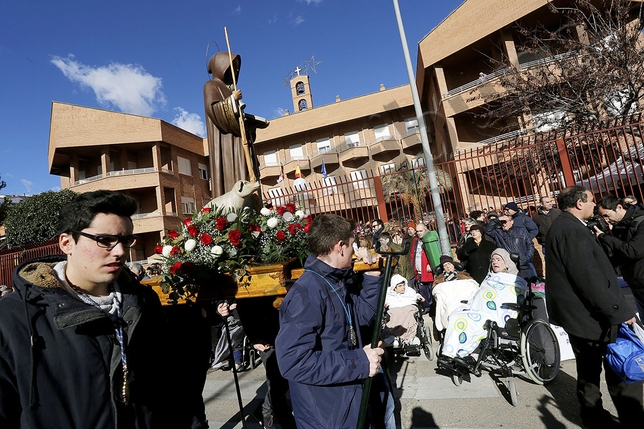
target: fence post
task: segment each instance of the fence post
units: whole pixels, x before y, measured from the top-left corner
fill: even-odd
[[[376,199],[378,203],[378,218],[384,222],[388,222],[388,218],[387,207],[385,203],[385,198],[382,184],[381,175],[377,175],[373,177],[374,181],[374,190],[376,194]]]
[[[566,187],[574,185],[575,181],[570,158],[569,154],[566,147],[565,141],[562,137],[556,140],[557,149],[559,156],[561,162],[562,170],[566,184]]]

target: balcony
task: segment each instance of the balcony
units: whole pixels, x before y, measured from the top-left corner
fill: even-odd
[[[461,150],[474,148],[475,147],[486,145],[513,138],[526,133],[528,131],[521,129],[513,131],[493,137],[474,143],[469,143],[471,144],[461,142],[461,146],[456,149],[457,152]]]
[[[371,152],[372,157],[381,154],[389,153],[394,152],[400,152],[401,148],[400,143],[393,137],[389,136],[377,140],[369,144],[369,148]]]
[[[310,163],[312,169],[319,167],[324,162],[325,165],[339,164],[339,157],[337,151],[330,148],[325,149],[327,150],[320,150],[312,155]]]
[[[422,147],[422,142],[420,134],[418,131],[415,131],[402,137],[401,141],[402,145],[403,151],[408,152],[412,152],[412,148],[416,153],[421,145]]]
[[[279,162],[268,162],[264,164],[260,164],[260,174],[262,178],[275,177],[279,177],[281,170]]]
[[[338,147],[339,158],[342,163],[348,161],[352,161],[357,162],[362,161],[366,162],[369,158],[369,148],[366,146],[354,143],[349,143]]]
[[[311,169],[310,161],[307,157],[303,156],[298,156],[296,157],[292,157],[286,160],[283,165],[283,169],[285,176],[295,171],[297,166],[299,166],[301,171],[310,171]]]
[[[478,78],[477,79],[455,88],[454,88],[443,94],[443,98],[447,98],[460,93],[471,89],[475,87],[486,83],[493,79],[506,73],[510,68],[504,68],[494,72]]]

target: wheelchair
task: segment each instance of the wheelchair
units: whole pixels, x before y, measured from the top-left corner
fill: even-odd
[[[560,367],[560,351],[556,334],[545,320],[534,318],[532,314],[537,307],[533,305],[534,297],[533,292],[528,292],[525,302],[521,304],[511,303],[503,304],[504,307],[518,312],[517,318],[508,320],[504,328],[500,327],[495,321],[487,320],[485,327],[487,335],[480,343],[476,350],[478,357],[468,356],[464,358],[451,358],[439,355],[437,362],[437,371],[443,370],[450,373],[454,384],[459,387],[464,379],[469,382],[471,374],[480,378],[483,369],[492,374],[499,375],[509,394],[510,403],[516,407],[518,403],[515,376],[530,380],[537,384],[542,385],[551,381],[556,377]]]
[[[419,339],[420,344],[400,344],[397,346],[392,345],[394,355],[420,356],[422,351],[427,359],[431,361],[434,359],[434,354],[431,329],[424,324],[423,313],[421,305],[417,303],[416,305],[417,311],[413,314],[417,324],[416,338]],[[390,317],[386,309],[383,318],[383,329]]]

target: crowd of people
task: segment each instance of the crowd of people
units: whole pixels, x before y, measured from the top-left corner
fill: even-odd
[[[380,218],[362,226],[334,214],[316,215],[308,232],[309,255],[302,276],[295,282],[277,310],[272,299],[216,303],[214,312],[194,305],[165,310],[153,290],[138,283],[153,272],[136,263],[126,266],[127,249],[136,244],[131,217],[138,207],[133,199],[117,192],[99,191],[83,193],[61,211],[59,245],[64,254],[27,261],[17,268],[13,288],[0,301],[0,426],[8,429],[75,427],[112,428],[208,428],[202,394],[211,353],[209,316],[217,313],[237,345],[231,348],[217,345],[218,362],[240,370],[239,331],[246,335],[264,363],[269,392],[255,415],[265,428],[355,428],[364,417],[365,427],[395,428],[393,387],[382,368],[386,345],[371,346],[381,287],[388,287],[386,305],[391,315],[383,332],[400,344],[417,345],[415,311],[432,316],[443,358],[464,361],[476,351],[481,333],[465,330],[458,320],[493,320],[501,325],[516,314],[499,303],[514,301],[521,304],[537,271],[532,263],[537,241],[546,257],[547,307],[549,320],[567,330],[577,363],[577,395],[582,423],[590,428],[638,427],[644,419],[641,383],[626,384],[602,361],[619,325],[640,323],[620,290],[618,272],[632,289],[640,315],[644,305],[644,207],[627,198],[603,197],[595,208],[594,195],[586,188],[574,185],[557,194],[558,209],[550,196],[541,197],[541,206],[528,215],[513,201],[506,203],[502,211],[474,211],[452,231],[455,250],[433,263],[424,238],[434,226],[419,220],[383,222]],[[352,270],[355,257],[370,265],[379,257],[378,252],[401,251],[408,242],[409,253],[398,258],[392,278],[384,285],[380,270],[357,273]],[[599,384],[602,366],[619,421],[603,408]],[[164,377],[169,361],[182,377]],[[367,403],[361,400],[367,378],[372,381]],[[485,329],[484,325],[471,322],[471,329]]]

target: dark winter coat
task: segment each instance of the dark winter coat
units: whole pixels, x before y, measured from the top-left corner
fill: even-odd
[[[120,348],[116,339],[114,325],[106,313],[73,297],[63,289],[52,267],[63,258],[57,255],[27,262],[14,269],[13,292],[0,300],[0,427],[4,429],[31,428],[47,429],[72,428],[110,429],[131,428],[191,427],[181,425],[168,414],[168,402],[173,388],[161,365],[168,363],[167,355],[160,346],[166,342],[163,337],[164,319],[159,299],[154,291],[140,285],[125,271],[117,280],[123,296],[122,319],[128,362],[130,386],[130,405],[124,405],[117,400],[122,388],[122,369]]]
[[[592,232],[575,216],[565,211],[553,221],[546,238],[546,302],[551,323],[561,326],[571,335],[595,341],[607,341],[610,337],[611,329],[636,315],[623,297],[615,272],[608,258]]]
[[[537,226],[539,231],[536,237],[539,244],[545,245],[545,238],[549,229],[553,222],[555,218],[561,214],[561,210],[557,208],[551,208],[547,213],[543,212],[541,208],[539,208],[538,213],[534,214],[532,219]]]
[[[622,219],[613,229],[614,236],[604,233],[598,237],[599,241],[611,251],[614,264],[620,267],[624,279],[633,290],[644,291],[644,219],[637,219],[644,216],[644,210],[636,206],[630,206]]]
[[[520,272],[519,275],[526,279],[532,277],[533,273],[530,265],[534,255],[534,245],[532,238],[529,234],[527,229],[523,228],[515,228],[516,220],[512,228],[506,231],[501,228],[498,224],[498,220],[495,219],[490,221],[486,226],[485,233],[495,240],[497,246],[506,250],[510,253],[515,253],[519,255],[519,263],[517,264]]]
[[[289,291],[280,307],[280,330],[276,340],[276,352],[281,373],[288,380],[296,422],[299,429],[340,428],[354,429],[357,424],[364,380],[369,376],[369,361],[364,351],[359,326],[367,326],[373,322],[378,302],[381,278],[365,275],[360,292],[349,288],[351,269],[334,269],[311,254],[305,264],[306,270]],[[358,337],[357,346],[351,345],[349,325],[343,304],[349,309]],[[317,272],[329,281],[330,285],[322,278],[309,270]]]
[[[494,242],[486,239],[482,239],[480,245],[477,245],[473,238],[469,238],[465,242],[462,248],[457,251],[457,256],[460,261],[464,263],[465,270],[480,284],[488,274],[490,267],[490,260],[492,252],[497,248]]]
[[[539,231],[538,227],[533,220],[522,211],[520,210],[512,216],[514,223],[512,228],[514,229],[521,228],[526,230],[530,239],[534,238],[538,235]]]

